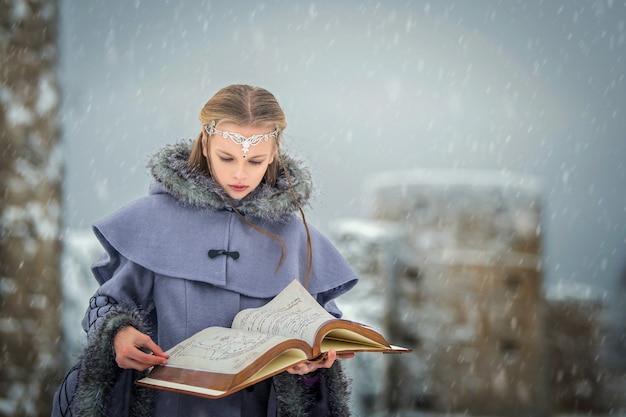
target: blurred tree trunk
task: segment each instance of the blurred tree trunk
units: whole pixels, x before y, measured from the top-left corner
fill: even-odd
[[[56,0],[0,0],[0,193],[0,343],[2,359],[0,370],[0,416],[49,416],[54,388],[59,382],[61,325],[60,321],[61,289],[60,280],[62,179],[63,169],[59,122],[59,90],[56,69],[58,56],[57,39],[58,6]]]

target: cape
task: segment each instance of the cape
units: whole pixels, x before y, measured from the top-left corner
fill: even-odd
[[[300,163],[286,155],[282,156],[294,190],[292,194],[284,171],[280,172],[274,187],[263,183],[242,200],[232,202],[223,190],[212,178],[190,166],[187,161],[192,145],[188,140],[164,147],[150,159],[148,165],[154,179],[148,195],[128,205],[93,225],[94,231],[109,255],[93,265],[93,271],[100,284],[109,279],[116,264],[115,259],[119,254],[157,274],[206,283],[252,297],[269,298],[277,294],[294,279],[302,279],[306,273],[306,232],[294,200],[294,193],[300,206],[308,204],[312,189],[311,175]],[[351,268],[326,237],[309,225],[313,254],[313,268],[308,290],[312,293],[322,293],[344,286],[352,287],[358,278]],[[282,252],[279,243],[249,227],[233,209],[233,205],[249,222],[281,238],[286,251],[283,264],[279,267]],[[224,256],[210,257],[209,251],[216,252]],[[236,253],[237,259],[228,255]],[[252,277],[255,285],[250,285]]]

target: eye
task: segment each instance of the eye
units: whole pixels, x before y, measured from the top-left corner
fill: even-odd
[[[262,164],[263,162],[264,161],[250,160],[252,161],[248,161],[253,165],[257,165],[257,166]]]
[[[224,157],[220,156],[219,159],[224,162],[231,162],[233,159],[234,158]]]

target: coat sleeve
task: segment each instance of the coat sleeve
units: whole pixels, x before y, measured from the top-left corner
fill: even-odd
[[[55,393],[51,415],[57,417],[74,415],[89,416],[148,416],[153,393],[147,389],[143,389],[132,382],[143,374],[133,370],[123,370],[117,366],[113,350],[113,341],[118,331],[125,326],[131,326],[155,338],[152,296],[153,273],[132,262],[123,256],[105,241],[101,240],[106,252],[99,260],[92,265],[92,270],[100,286],[90,301],[82,325],[88,336],[87,345],[78,363],[68,372]]]
[[[120,328],[130,325],[145,333],[148,331],[145,317],[137,311],[131,311],[118,306],[101,319],[101,323],[92,335],[78,363],[70,370],[57,389],[53,401],[51,417],[83,416],[96,417],[114,416],[125,417],[148,417],[151,413],[154,393],[151,389],[140,387],[132,382],[146,373],[130,369],[122,369],[117,366],[112,348],[114,336]]]
[[[154,308],[152,297],[152,292],[154,277],[152,272],[129,260],[121,254],[105,241],[101,241],[107,252],[96,262],[92,266],[92,271],[100,285],[97,291],[91,298],[85,315],[82,324],[89,337],[93,335],[96,329],[100,326],[102,321],[109,313],[122,307],[129,311],[141,311],[148,315]]]

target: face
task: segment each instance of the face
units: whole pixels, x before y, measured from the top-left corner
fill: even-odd
[[[240,200],[251,193],[261,182],[266,172],[268,165],[274,161],[276,150],[275,139],[270,137],[268,141],[262,140],[257,144],[249,147],[245,159],[242,145],[236,143],[228,137],[224,138],[221,134],[214,134],[209,138],[203,128],[203,155],[209,159],[213,177],[232,199]],[[228,122],[218,123],[216,128],[224,132],[237,133],[245,137],[269,133],[274,128],[266,126],[243,126]]]

